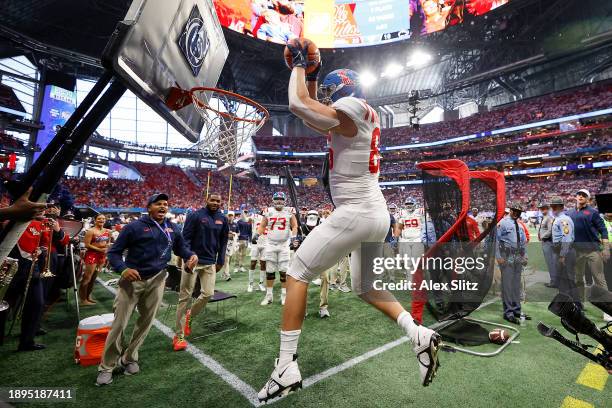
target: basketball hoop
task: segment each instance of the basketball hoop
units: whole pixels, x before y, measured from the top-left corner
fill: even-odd
[[[253,135],[256,131],[260,129],[269,117],[268,111],[260,104],[250,99],[235,93],[221,89],[204,87],[196,87],[188,91],[177,88],[172,88],[166,102],[169,108],[173,110],[178,110],[192,103],[205,122],[198,146],[201,152],[216,157],[225,163],[232,165],[236,164],[243,143]]]

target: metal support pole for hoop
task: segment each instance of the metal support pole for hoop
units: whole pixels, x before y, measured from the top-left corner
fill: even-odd
[[[68,167],[92,134],[125,92],[126,88],[119,80],[115,79],[101,96],[96,91],[101,92],[113,78],[112,74],[105,73],[98,81],[94,87],[69,119],[64,127],[56,136],[34,164],[28,171],[20,182],[14,183],[15,191],[24,192],[32,185],[33,190],[29,198],[32,201],[40,201],[44,200],[61,178]],[[11,221],[0,233],[0,260],[4,259],[15,245],[29,223]]]

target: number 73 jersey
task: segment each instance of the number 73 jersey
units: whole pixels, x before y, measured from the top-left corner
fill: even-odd
[[[379,151],[380,137],[380,128],[379,117],[375,110],[364,101],[354,97],[344,97],[335,102],[332,106],[335,110],[343,113],[351,119],[357,128],[357,133],[353,138],[331,133],[329,150],[330,188],[334,204],[338,206],[346,204],[351,205],[362,205],[366,203],[371,206],[387,206],[378,183],[381,156]]]
[[[267,218],[267,241],[281,242],[288,241],[291,235],[290,221],[291,221],[292,214],[288,208],[286,207],[279,211],[273,207],[269,207],[264,216]]]

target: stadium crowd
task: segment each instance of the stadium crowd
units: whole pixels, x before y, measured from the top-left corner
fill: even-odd
[[[12,151],[16,150],[20,151],[26,149],[23,142],[4,132],[0,131],[0,150],[7,149],[12,150]]]
[[[556,135],[548,138],[527,138],[517,139],[509,136],[496,140],[492,143],[490,138],[479,139],[470,143],[460,143],[442,148],[428,149],[416,149],[382,152],[381,175],[408,173],[416,172],[416,163],[420,161],[454,158],[461,160],[472,166],[478,166],[486,163],[489,169],[503,170],[504,165],[515,162],[515,169],[529,167],[529,163],[525,164],[520,161],[518,157],[529,157],[546,154],[550,155],[552,160],[564,164],[568,162],[581,162],[580,158],[575,157],[587,151],[596,156],[591,157],[592,161],[605,160],[612,148],[612,134],[608,128],[576,133]],[[294,175],[309,177],[317,177],[320,173],[323,157],[305,158],[294,161],[285,161],[265,156],[256,162],[255,167],[259,176],[276,175],[281,165],[289,165]],[[551,162],[547,165],[558,165],[558,163]]]
[[[180,167],[138,163],[134,164],[144,176],[144,181],[112,179],[88,179],[66,178],[62,183],[73,194],[76,205],[87,205],[96,208],[135,208],[142,207],[150,193],[157,191],[166,191],[171,198],[171,207],[179,208],[199,207],[203,201],[203,194],[206,190],[209,171],[205,169],[190,169],[200,183],[194,183]],[[568,203],[572,202],[575,191],[580,188],[586,188],[595,193],[612,190],[612,173],[597,171],[582,171],[582,172],[548,175],[541,177],[512,177],[506,179],[506,192],[508,201],[521,202],[529,209],[535,209],[539,201],[556,195],[567,199]],[[256,211],[270,205],[271,197],[274,192],[280,190],[286,192],[286,187],[271,185],[249,177],[233,177],[230,208],[235,209],[248,209]],[[311,208],[320,208],[332,206],[328,196],[321,185],[318,183],[310,187],[300,185],[297,189],[300,206]],[[389,188],[382,191],[388,202],[400,205],[408,195],[420,201],[421,195],[419,184]],[[220,192],[225,203],[229,195],[229,176],[211,170],[208,191]]]
[[[381,175],[388,175],[414,172],[417,161],[456,158],[479,168],[485,161],[487,168],[505,169],[508,164],[513,164],[513,170],[532,166],[517,158],[547,154],[554,156],[545,160],[545,165],[581,164],[586,160],[608,160],[612,142],[609,126],[611,118],[605,115],[562,125],[550,125],[535,129],[528,129],[498,136],[484,137],[437,147],[382,152]],[[421,126],[419,131],[406,127],[385,129],[383,143],[387,146],[402,143],[426,142],[591,111],[612,106],[612,82],[606,82],[525,100],[465,118]],[[99,207],[140,207],[152,191],[166,191],[172,198],[171,205],[176,208],[198,207],[203,199],[203,191],[219,191],[227,202],[230,195],[230,175],[206,169],[182,169],[176,166],[146,163],[132,163],[143,176],[143,181],[134,181],[111,179],[65,179],[64,184],[73,194],[77,204]],[[274,191],[286,188],[269,184],[263,176],[279,176],[281,167],[288,164],[296,177],[319,177],[322,160],[321,156],[290,159],[266,156],[259,156],[255,165],[255,179],[251,176],[234,176],[231,188],[231,208],[259,209],[268,205]],[[534,209],[537,201],[554,193],[570,200],[577,187],[597,192],[606,190],[610,177],[606,171],[583,171],[551,175],[545,174],[538,178],[512,177],[507,179],[508,200],[522,202]],[[301,137],[282,137],[259,135],[253,138],[258,150],[305,151],[325,151],[326,139],[309,135]],[[326,192],[317,184],[313,187],[299,186],[300,205],[316,208],[330,205]],[[408,194],[418,198],[420,188],[409,186],[404,189],[388,188],[383,191],[389,201],[401,204],[402,198]],[[592,152],[590,157],[582,157],[585,150]]]
[[[422,143],[435,141],[487,131],[520,125],[612,107],[612,83],[603,83],[529,99],[495,108],[491,111],[478,113],[467,118],[422,125],[416,130],[409,126],[398,127],[384,130],[381,144],[385,146],[392,146],[410,143]],[[253,139],[258,150],[273,150],[303,152],[322,151],[326,145],[325,138],[308,136],[283,137],[258,135]]]

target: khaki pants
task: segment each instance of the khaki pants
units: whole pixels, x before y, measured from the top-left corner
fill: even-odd
[[[238,248],[235,254],[233,255],[236,257],[235,266],[236,268],[243,267],[244,267],[244,259],[246,255],[248,247],[248,241],[246,240],[239,240],[238,243]]]
[[[187,308],[188,302],[192,296],[197,276],[199,276],[201,289],[200,294],[191,307],[191,316],[194,317],[202,311],[214,293],[216,274],[216,265],[199,265],[194,268],[193,274],[188,273],[183,270],[181,276],[179,299],[177,307],[177,315],[175,331],[178,336],[183,335],[183,321]]]
[[[593,284],[607,290],[607,285],[604,273],[603,264],[603,259],[599,251],[576,251],[575,275],[576,281],[576,285],[581,301],[584,301],[585,297],[585,283],[584,278],[587,265],[593,277]]]
[[[120,356],[127,362],[138,362],[138,351],[145,339],[151,327],[163,297],[165,280],[168,273],[164,270],[148,280],[129,282],[122,279],[113,305],[114,313],[114,320],[106,341],[103,355],[98,371],[112,371],[115,367]],[[123,333],[136,306],[138,307],[139,318],[137,320],[128,346],[124,349],[122,345]]]
[[[224,279],[231,278],[231,270],[230,272],[231,267],[231,263],[233,256],[234,255],[227,255],[226,253],[225,262],[222,269],[222,278]]]
[[[350,261],[349,256],[345,256],[338,262],[337,266],[335,265],[330,269],[331,273],[331,283],[334,283],[340,286],[345,285],[348,275],[350,271]]]
[[[320,306],[319,304],[320,309],[326,308],[327,310],[328,306],[329,283],[329,274],[330,270],[326,270],[320,275],[321,280],[320,293]],[[335,270],[335,266],[331,268]]]

